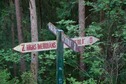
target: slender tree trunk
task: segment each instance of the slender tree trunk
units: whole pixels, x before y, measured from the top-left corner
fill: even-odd
[[[85,33],[84,34],[85,24],[85,11],[84,0],[79,0],[79,6],[78,4],[79,8],[78,6],[79,10],[78,8],[79,12],[78,10],[79,14],[79,31],[80,31],[79,35],[80,37],[84,37]],[[80,80],[83,80],[84,78],[82,75],[82,74],[84,71],[85,67],[83,62],[84,58],[83,53],[84,55],[84,47],[81,47],[80,58],[80,71],[81,69],[80,74]]]
[[[15,41],[14,38],[15,40],[14,35],[15,37],[14,30],[14,16],[15,15],[11,14],[11,19],[12,23],[11,26],[11,31],[12,35],[11,33],[12,37],[12,49],[15,45]],[[13,63],[13,65],[14,71],[13,69],[14,77],[18,76],[17,75],[17,69],[16,71],[17,67],[16,63]],[[11,0],[10,1],[10,7],[12,8],[14,5],[13,1]]]
[[[38,12],[39,10],[39,14],[38,14],[39,16],[38,23],[39,21],[38,25],[39,23],[38,31],[42,31],[41,30],[43,31],[42,26],[43,25],[42,20],[42,0],[40,0],[38,1],[39,7],[37,8],[39,8]],[[43,33],[37,35],[41,35],[40,39],[43,40]]]
[[[10,14],[12,15],[10,15],[12,23],[11,26],[11,31],[12,35],[11,33],[12,37],[12,49],[15,45],[14,40],[14,15]],[[14,4],[12,0],[10,0],[10,7],[13,8]]]
[[[42,28],[42,0],[39,0],[40,10],[40,24],[41,26],[40,27]]]
[[[12,49],[15,45],[14,40],[14,22],[12,22],[11,27],[12,39]],[[14,16],[12,15],[11,17],[13,21],[14,17]]]
[[[40,20],[40,28],[42,28],[42,4],[41,6],[42,2],[43,1],[39,0],[39,8]]]
[[[22,24],[21,17],[20,4],[19,0],[15,0],[16,14],[17,24],[18,38],[19,44],[23,42],[22,29]],[[21,55],[20,61],[21,67],[21,72],[24,72],[26,69],[25,65],[25,61],[22,54]]]
[[[15,43],[14,36],[15,36],[14,31],[14,21],[13,23],[14,19],[14,17],[15,16],[11,15],[12,22],[11,26],[12,38],[12,49],[15,45]],[[14,74],[15,78],[17,75],[17,67],[16,63],[13,63],[14,72],[13,70]]]
[[[36,9],[35,0],[30,0],[29,4],[30,6],[30,13],[31,27],[31,34],[32,42],[37,42],[38,40],[38,33],[37,24],[37,20]],[[37,79],[38,67],[38,52],[32,52],[31,55],[31,70],[33,74],[35,80],[37,83]]]
[[[103,22],[104,20],[104,11],[102,11],[104,10],[100,11],[100,22]]]

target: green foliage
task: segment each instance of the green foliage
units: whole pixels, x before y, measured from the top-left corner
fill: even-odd
[[[7,61],[5,62],[10,62],[19,63],[20,59],[20,53],[15,52],[11,49],[6,50],[2,49],[1,51],[0,49],[1,62],[1,63]],[[23,57],[25,57],[26,61],[29,62],[30,61],[30,57],[29,54],[24,54]]]
[[[21,84],[37,84],[35,81],[31,72],[24,72],[21,76],[22,79]]]
[[[75,11],[73,14],[73,10],[77,10],[75,6],[77,2],[76,0],[66,1],[68,0],[62,0],[64,1],[60,1],[60,5],[57,9],[57,13],[58,17],[59,18],[63,19],[71,17],[72,13],[74,16],[76,13]],[[68,2],[69,2],[69,3],[68,4]]]
[[[117,36],[121,35],[119,36],[122,37],[124,42],[125,42],[126,38],[126,31],[125,33],[126,29],[126,24],[122,25],[122,34],[120,35],[120,34],[116,34],[116,36]]]
[[[2,49],[1,51],[0,49],[0,69],[4,68],[2,69],[4,69],[8,67],[8,68],[12,69],[11,68],[13,67],[9,65],[9,68],[8,65],[8,63],[15,62],[13,63],[18,63],[20,58],[18,53],[14,53],[11,49],[6,50]]]
[[[79,29],[78,25],[76,25],[76,22],[72,20],[63,20],[56,22],[59,24],[60,28],[64,30],[69,37],[76,37],[78,35]]]
[[[84,4],[86,5],[86,21],[85,36],[93,36],[98,38],[101,40],[96,43],[90,46],[85,46],[84,49],[84,58],[83,62],[85,63],[86,70],[84,71],[80,70],[78,60],[79,62],[79,54],[74,52],[70,49],[65,49],[64,52],[64,69],[65,83],[74,84],[125,84],[126,82],[126,51],[125,53],[126,47],[126,0],[99,0],[95,1],[91,0],[86,0]],[[34,84],[33,78],[31,73],[27,72],[23,73],[20,77],[18,73],[17,78],[12,78],[13,76],[13,63],[15,63],[20,66],[19,64],[20,62],[20,54],[10,49],[12,45],[11,40],[12,40],[11,35],[11,27],[12,21],[14,24],[15,42],[18,42],[17,38],[16,23],[15,25],[16,20],[11,18],[12,14],[13,15],[15,19],[15,7],[13,4],[9,5],[9,1],[6,2],[5,0],[0,0],[0,44],[0,80],[0,84]],[[61,29],[64,30],[65,34],[71,37],[69,38],[78,36],[79,29],[78,26],[78,5],[77,0],[64,0],[60,1],[56,0],[45,0],[47,1],[41,0],[36,0],[37,4],[37,11],[38,21],[40,40],[45,40],[56,39],[56,38],[47,28],[47,24],[49,21],[57,24],[56,26]],[[38,78],[39,84],[55,84],[56,82],[56,55],[55,51],[48,51],[46,52],[41,52],[39,56],[38,55],[39,61]],[[23,17],[22,15],[23,21],[22,19],[23,27],[23,32],[24,40],[25,42],[30,41],[30,21],[28,9],[28,2],[27,0],[26,0],[21,1],[21,2]],[[24,54],[24,57],[26,61],[27,70],[30,70],[30,61],[31,59],[30,54]],[[80,75],[86,79],[83,81],[79,81],[79,73],[81,71]],[[92,24],[88,25],[88,20],[90,20]],[[99,18],[103,18],[102,22]],[[102,17],[101,12],[103,12],[103,16]],[[7,69],[8,70],[3,70],[3,69]]]
[[[8,71],[3,70],[5,71],[0,71],[0,83],[7,84],[9,84],[8,81],[10,77],[9,76],[10,74],[6,72]]]
[[[29,25],[30,25],[30,20],[28,16],[30,15],[28,14],[26,14],[25,17],[22,18],[22,23],[23,27],[22,28],[23,32],[23,36],[24,42],[28,42],[32,39],[30,39],[31,37]]]
[[[84,84],[97,84],[96,80],[95,80],[92,78],[89,79],[85,81],[84,80]]]
[[[20,59],[19,53],[14,52],[10,49],[6,50],[0,50],[0,54],[5,61],[18,63]]]
[[[89,25],[89,27],[84,31],[86,31],[86,35],[89,36],[97,36],[97,38],[99,38],[103,37],[103,34],[100,32],[102,32],[102,28],[98,23],[94,22],[93,21],[91,25]]]
[[[4,6],[4,8],[0,10],[0,43],[1,41],[0,49],[5,48],[7,48],[11,46],[10,43],[11,45],[11,28],[12,20],[11,15],[15,15],[14,10],[14,5],[8,6],[7,4],[5,8]]]
[[[38,56],[39,60],[39,72],[38,70],[39,76],[39,80],[38,80],[41,84],[41,82],[44,83],[48,84],[52,83],[55,84],[56,82],[56,68],[55,63],[56,65],[55,57],[56,59],[56,53],[53,51],[49,51],[51,52],[46,52],[42,54],[41,54]]]
[[[8,70],[0,70],[0,84],[38,84],[36,83],[35,82],[33,78],[33,76],[31,72],[25,72],[21,75],[21,79],[23,80],[19,81],[18,78],[13,78],[13,80],[10,76],[11,74],[6,71]]]
[[[122,59],[125,59],[125,55],[123,49],[125,49],[126,48],[122,45],[125,45],[125,38],[126,36],[124,32],[126,31],[125,26],[125,16],[126,12],[124,9],[125,1],[117,0],[98,0],[95,2],[89,2],[89,1],[85,3],[87,5],[92,7],[91,11],[95,14],[102,11],[104,14],[104,20],[101,22],[94,22],[90,25],[89,26],[86,30],[86,35],[93,35],[99,38],[100,38],[100,42],[98,42],[99,49],[97,49],[101,51],[98,51],[96,57],[95,55],[95,51],[91,54],[89,51],[91,51],[90,49],[87,54],[86,55],[85,61],[88,65],[89,69],[88,75],[96,79],[96,77],[100,83],[115,84],[124,84],[125,82],[120,83],[120,81],[124,75],[123,70],[120,71],[120,70],[123,65],[124,68],[125,64],[124,65],[122,64],[126,62]],[[101,82],[101,78],[100,77],[105,80],[102,80]],[[121,74],[122,76],[119,75],[117,74]],[[106,76],[106,78],[103,77]],[[97,78],[98,76],[99,78]],[[121,77],[121,79],[119,78]],[[91,56],[93,57],[90,57]]]
[[[19,84],[19,80],[15,78],[14,79],[10,79],[10,73],[7,72],[7,70],[0,70],[0,84]]]
[[[82,84],[84,82],[78,82],[75,78],[71,77],[72,78],[67,78],[67,79],[69,82],[69,84]]]
[[[67,78],[67,79],[69,82],[69,84],[97,84],[96,80],[95,80],[92,78],[89,79],[85,81],[80,82],[75,79],[76,78],[70,77],[72,78]],[[65,83],[64,82],[64,84],[65,84]]]

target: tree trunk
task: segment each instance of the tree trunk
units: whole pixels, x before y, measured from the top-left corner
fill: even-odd
[[[15,36],[14,31],[14,21],[13,23],[14,19],[14,17],[15,16],[11,15],[12,22],[11,26],[12,38],[12,49],[15,45],[15,43],[14,36]],[[16,63],[13,63],[14,72],[13,70],[14,74],[14,77],[18,76],[17,75],[17,67]]]
[[[38,3],[39,4],[38,7],[38,17],[39,15],[38,22],[38,31],[43,31],[42,26],[43,25],[42,20],[42,7],[41,3],[42,5],[42,0],[39,0]],[[43,33],[38,33],[38,36],[41,36],[40,39],[43,40]]]
[[[14,21],[14,17],[15,16],[11,15],[12,22],[11,27],[11,31],[12,35],[11,33],[12,37],[12,49],[15,45],[14,40],[14,24],[13,19]]]
[[[12,49],[15,45],[14,40],[14,15],[10,14],[12,15],[10,15],[12,24],[11,25],[11,31],[12,35],[11,33],[12,37]],[[12,0],[10,0],[10,7],[13,8],[14,4]]]
[[[22,29],[22,24],[21,17],[20,4],[19,0],[15,0],[16,14],[17,24],[18,38],[19,44],[23,42]],[[21,72],[23,73],[26,69],[25,65],[25,61],[23,57],[23,54],[21,54],[20,62],[21,66]]]
[[[30,13],[31,27],[31,34],[32,42],[37,42],[38,40],[38,33],[37,24],[37,20],[36,9],[35,0],[30,0],[29,4],[30,6]],[[38,71],[37,73],[38,69],[38,52],[32,52],[31,55],[31,70],[33,74],[35,80],[37,83],[37,75]]]
[[[102,9],[100,12],[100,22],[101,24],[104,20],[104,11]]]
[[[42,27],[42,4],[41,6],[42,2],[43,1],[39,0],[39,12],[40,16],[39,14],[40,20],[40,30]]]
[[[78,10],[79,14],[79,32],[80,30],[79,35],[80,37],[84,37],[85,33],[84,34],[85,24],[85,11],[84,0],[79,0],[79,8],[78,6],[79,10],[78,8],[79,12]],[[82,75],[82,74],[84,71],[85,67],[83,62],[84,58],[83,54],[84,52],[84,47],[81,47],[80,58],[79,66],[80,68],[80,80],[83,80],[84,78]]]
[[[11,33],[12,37],[12,48],[15,46],[15,42],[14,38],[15,40],[14,35],[15,37],[14,30],[14,16],[15,15],[11,14],[11,20],[12,22],[11,27],[11,31],[12,35]],[[13,63],[13,69],[14,77],[18,76],[17,75],[17,69],[16,71],[17,67],[16,63]],[[13,8],[14,4],[12,0],[10,0],[10,7]]]

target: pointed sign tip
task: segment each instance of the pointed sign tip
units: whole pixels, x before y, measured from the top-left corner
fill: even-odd
[[[99,39],[95,37],[92,38],[95,38],[98,42]]]
[[[21,52],[21,46],[19,45],[15,47],[14,46],[13,50]]]
[[[17,51],[16,47],[14,47],[13,50]]]
[[[49,22],[48,25],[53,23]]]
[[[12,49],[15,50],[15,48]]]

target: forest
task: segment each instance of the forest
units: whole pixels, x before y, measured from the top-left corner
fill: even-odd
[[[126,84],[126,0],[60,0],[4,0],[0,0],[0,84]],[[19,52],[13,49],[19,45],[23,52],[23,43],[27,43],[44,42],[55,40],[58,42],[58,36],[53,34],[49,29],[49,22],[58,29],[63,30],[65,35],[64,39],[67,37],[71,38],[86,37],[84,38],[91,36],[95,38],[100,39],[92,44],[87,43],[88,45],[79,46],[80,50],[79,52],[75,52],[70,48],[59,48],[51,50],[26,52],[27,53]],[[59,61],[62,65],[62,71],[60,75],[62,74],[62,79],[61,83],[57,76],[59,68],[58,70],[57,66]],[[61,54],[64,56],[60,58]],[[40,44],[39,47],[43,47]],[[52,49],[54,46],[52,44]],[[62,59],[58,61],[58,59]]]

